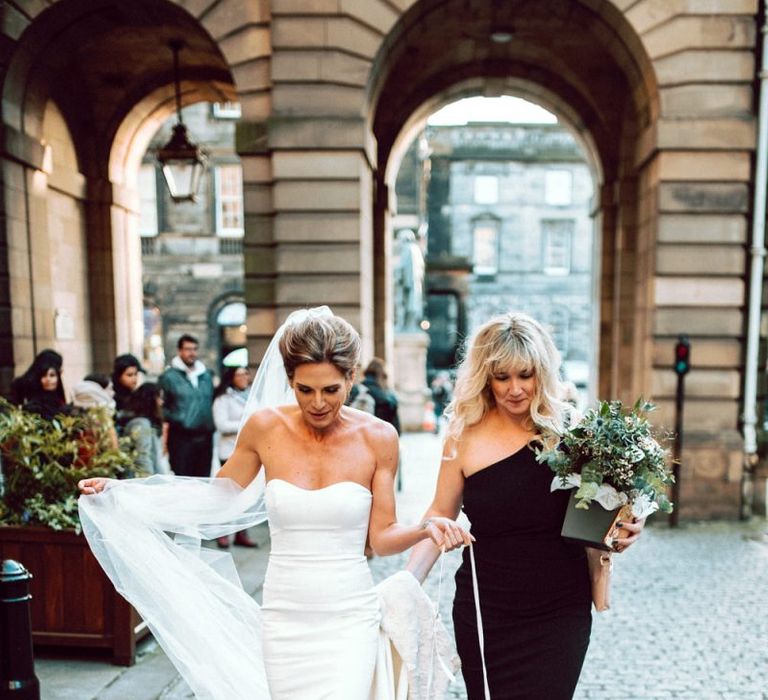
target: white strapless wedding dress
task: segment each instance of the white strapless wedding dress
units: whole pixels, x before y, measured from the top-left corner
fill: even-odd
[[[371,696],[379,642],[380,604],[364,552],[369,522],[372,497],[368,489],[356,482],[342,481],[321,489],[307,490],[280,479],[271,479],[266,486],[266,502],[271,532],[271,551],[263,591],[262,620],[263,655],[272,700],[366,700]]]
[[[276,478],[261,486],[256,479],[245,490],[228,479],[203,479],[158,475],[149,478],[114,482],[100,495],[80,497],[80,519],[92,550],[119,592],[136,607],[169,657],[200,700],[406,700],[440,700],[459,664],[452,641],[437,617],[435,609],[413,576],[402,571],[374,586],[364,552],[372,501],[371,491],[356,482],[343,481],[318,490],[307,490]],[[242,589],[231,555],[200,546],[200,541],[240,530],[269,518],[272,542],[261,607]]]

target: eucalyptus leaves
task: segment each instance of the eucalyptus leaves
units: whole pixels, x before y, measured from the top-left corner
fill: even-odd
[[[548,465],[559,479],[561,487],[578,484],[576,507],[585,509],[607,489],[626,495],[621,499],[632,504],[644,503],[646,509],[672,512],[672,504],[665,493],[673,478],[667,466],[667,452],[656,439],[653,428],[645,415],[656,408],[653,404],[638,399],[631,410],[625,409],[620,401],[601,401],[595,409],[588,410],[582,420],[564,434],[559,447],[537,450],[537,460]]]

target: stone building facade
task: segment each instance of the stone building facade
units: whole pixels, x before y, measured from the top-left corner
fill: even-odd
[[[527,98],[556,113],[581,139],[595,183],[595,218],[600,235],[598,394],[632,401],[639,393],[658,401],[658,421],[671,426],[675,404],[672,349],[679,333],[690,336],[695,366],[688,377],[680,505],[681,517],[736,516],[753,504],[752,493],[763,493],[764,473],[753,470],[753,448],[742,436],[742,417],[755,407],[743,382],[749,322],[749,253],[753,232],[760,9],[757,0],[476,0],[257,0],[5,0],[0,28],[2,210],[0,216],[0,375],[4,387],[41,347],[57,346],[67,354],[69,379],[90,368],[104,370],[118,351],[141,350],[143,332],[137,173],[148,142],[173,109],[173,70],[164,43],[182,37],[181,74],[183,103],[239,101],[243,107],[234,142],[243,167],[245,284],[249,346],[257,357],[282,319],[296,306],[328,302],[360,328],[368,354],[392,355],[391,196],[398,160],[432,111],[462,96],[512,94]]]
[[[175,354],[177,337],[188,332],[200,339],[199,357],[213,370],[218,372],[231,352],[246,346],[244,295],[243,241],[244,227],[241,165],[234,149],[235,125],[239,112],[238,105],[200,103],[185,108],[182,114],[192,139],[207,151],[207,166],[194,202],[172,202],[154,154],[169,139],[176,117],[167,120],[152,139],[139,171],[140,213],[139,231],[142,248],[142,281],[144,297],[144,358],[149,370],[156,372]]]
[[[427,192],[427,260],[433,270],[444,257],[464,259],[467,266],[466,289],[456,305],[466,317],[460,320],[444,318],[454,301],[446,303],[446,291],[427,281],[434,292],[427,301],[432,369],[448,369],[455,359],[459,325],[468,333],[493,316],[515,309],[529,313],[550,328],[565,363],[565,375],[587,393],[590,369],[596,358],[594,261],[594,223],[591,216],[594,189],[591,175],[578,142],[560,125],[512,125],[507,123],[428,127],[422,136],[428,168],[404,167],[398,179],[398,210],[417,210],[417,199],[402,178],[419,171],[428,173]],[[418,148],[410,148],[406,157],[418,159]]]

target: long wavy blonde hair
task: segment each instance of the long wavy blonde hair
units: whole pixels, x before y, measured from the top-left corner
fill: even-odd
[[[561,359],[551,337],[537,321],[523,313],[512,312],[494,318],[482,325],[474,334],[467,345],[464,356],[458,368],[453,398],[445,412],[448,420],[446,433],[448,441],[459,442],[464,430],[480,422],[495,405],[489,381],[496,373],[532,370],[536,379],[535,393],[530,406],[531,427],[537,434],[536,438],[547,447],[555,445],[563,431],[567,405],[561,400],[562,388],[559,372]]]

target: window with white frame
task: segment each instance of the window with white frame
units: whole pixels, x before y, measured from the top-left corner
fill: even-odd
[[[562,219],[558,220],[545,220],[541,222],[541,226],[543,242],[543,269],[546,274],[553,275],[565,275],[570,272],[571,264],[571,248],[575,222],[570,219]]]
[[[222,102],[213,104],[213,117],[221,119],[239,119],[242,114],[241,105],[237,102]]]
[[[573,198],[573,180],[572,173],[567,170],[548,170],[545,174],[545,203],[550,206],[567,206],[572,204]]]
[[[236,237],[243,236],[244,231],[242,170],[239,164],[218,165],[214,170],[215,191],[216,229],[217,235],[224,237]]]
[[[479,175],[474,177],[474,202],[477,204],[494,204],[498,203],[499,197],[499,182],[497,176]]]
[[[476,221],[473,226],[473,270],[475,275],[495,275],[498,270],[498,234],[499,226],[497,220],[487,220]]]
[[[139,208],[139,232],[141,236],[156,236],[158,232],[157,182],[156,179],[156,168],[154,164],[150,163],[140,165],[138,176]]]

